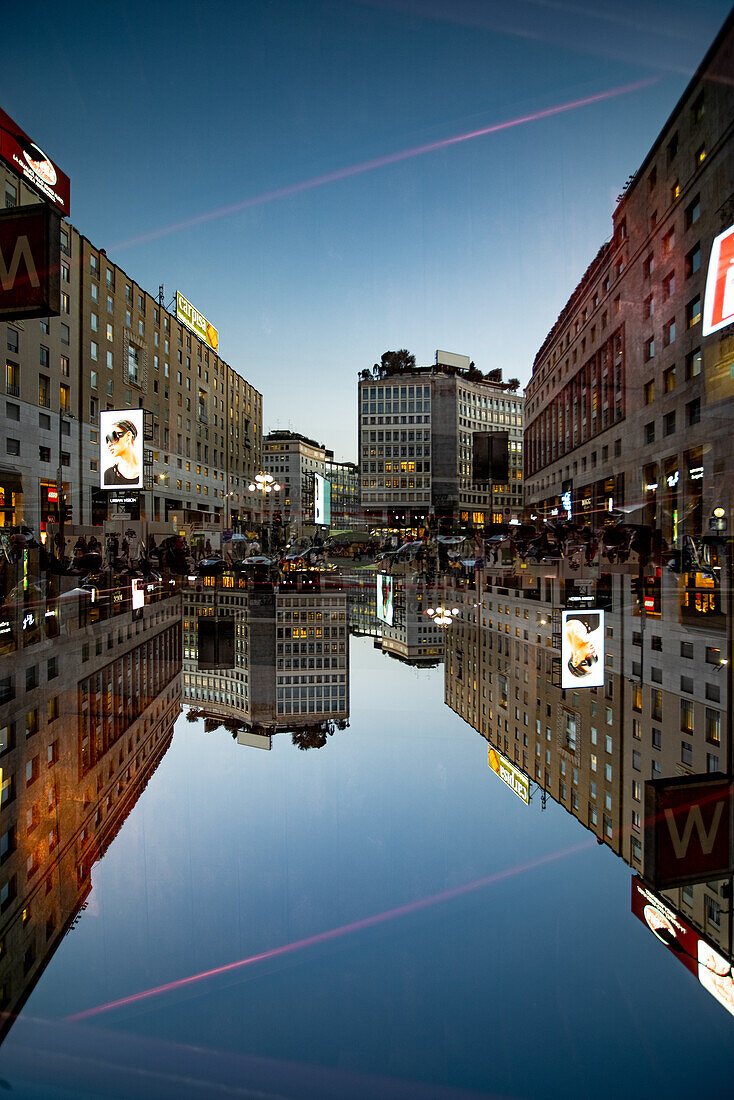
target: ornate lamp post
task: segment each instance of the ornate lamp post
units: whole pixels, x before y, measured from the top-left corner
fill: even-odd
[[[256,493],[259,492],[263,501],[269,498],[268,528],[268,551],[270,547],[272,531],[272,493],[280,491],[282,485],[278,484],[270,473],[261,473],[256,475],[254,481],[248,487],[250,492]]]

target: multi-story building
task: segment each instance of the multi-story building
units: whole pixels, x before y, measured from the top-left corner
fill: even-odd
[[[316,583],[285,583],[275,592],[271,586],[253,587],[227,573],[221,578],[208,577],[184,591],[184,698],[203,718],[222,723],[238,733],[245,727],[267,735],[284,730],[294,733],[325,724],[347,723],[349,715],[349,653],[345,593],[331,589],[323,592]],[[209,642],[210,638],[224,639],[217,656]]]
[[[445,646],[445,702],[526,777],[520,785],[543,805],[548,795],[644,878],[646,874],[644,843],[646,780],[725,772],[731,735],[724,633],[704,628],[700,616],[691,616],[685,579],[664,569],[648,595],[633,596],[632,583],[641,563],[609,561],[603,556],[587,567],[569,558],[533,564],[526,561],[484,569],[477,595],[478,608],[462,615],[447,631]],[[581,680],[564,689],[561,674],[561,611],[581,606],[605,611],[602,684],[587,688]],[[725,914],[728,883],[715,880],[658,891],[667,905],[727,955],[731,955],[730,930]]]
[[[428,584],[424,578],[410,572],[392,574],[393,586],[393,620],[390,624],[378,620],[382,651],[408,664],[434,667],[443,661],[445,628],[434,621],[434,616],[428,612],[440,604],[453,601],[446,588]]]
[[[571,510],[575,518],[599,522],[604,513],[622,507],[631,519],[656,526],[669,545],[680,545],[683,536],[705,534],[714,508],[722,507],[731,516],[734,471],[731,424],[734,413],[734,377],[730,368],[734,347],[731,327],[703,337],[702,314],[708,262],[713,239],[734,223],[734,91],[729,77],[734,61],[734,19],[729,18],[613,211],[613,238],[599,250],[538,352],[526,394],[525,470],[527,502],[540,514]]]
[[[266,469],[282,488],[267,501],[264,519],[268,518],[267,507],[280,511],[284,524],[289,524],[292,531],[299,531],[304,526],[314,524],[314,474],[325,476],[327,453],[325,446],[303,435],[287,430],[276,430],[269,433],[263,441],[263,461]]]
[[[167,586],[145,596],[152,605],[133,611],[129,592],[100,593],[92,603],[91,593],[59,599],[47,591],[39,606],[38,595],[47,585],[34,567],[38,551],[32,551],[29,584],[27,560],[14,566],[19,583],[10,587],[0,628],[4,661],[0,681],[0,1009],[0,1036],[8,1029],[90,894],[92,866],[106,851],[170,745],[174,721],[180,712],[181,628],[180,597]]]
[[[247,487],[262,464],[262,396],[216,351],[164,307],[162,293],[155,298],[68,222],[61,222],[61,316],[0,324],[0,341],[5,357],[5,404],[1,410],[6,440],[0,475],[5,524],[25,522],[40,533],[56,514],[57,467],[61,466],[63,486],[75,525],[101,525],[116,512],[100,486],[99,411],[144,409],[146,416],[146,487],[135,504],[124,506],[131,518],[166,525],[186,523],[239,526],[253,514],[253,499]],[[37,202],[37,196],[6,164],[0,164],[0,189],[7,205]]]
[[[485,377],[466,357],[437,351],[435,364],[393,374],[377,367],[372,372],[362,371],[359,383],[359,454],[361,481],[361,506],[366,520],[373,526],[418,528],[432,514],[449,526],[462,524],[480,527],[520,517],[523,503],[523,397],[499,381],[502,372],[496,371]],[[472,480],[473,434],[502,431],[509,434],[509,480],[501,485]]]
[[[335,461],[332,451],[326,450],[325,477],[331,487],[331,527],[337,530],[353,530],[362,527],[359,490],[359,469],[354,463]]]

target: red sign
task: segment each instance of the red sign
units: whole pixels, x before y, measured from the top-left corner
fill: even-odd
[[[63,214],[68,216],[70,211],[70,180],[5,112],[0,109],[0,157],[31,187]]]
[[[673,952],[692,974],[698,976],[698,956],[697,947],[699,936],[681,917],[678,913],[652,893],[638,878],[632,877],[632,913],[640,919],[666,947]]]
[[[734,1016],[734,971],[730,961],[705,939],[696,932],[670,904],[653,893],[638,878],[632,877],[632,911],[699,981],[701,986]]]
[[[58,493],[57,489],[49,488],[47,492],[48,502],[58,502]]]
[[[60,314],[60,216],[45,203],[8,208],[0,211],[0,319],[10,320],[22,318],[42,317]]]
[[[731,865],[730,840],[731,803],[733,788],[731,779],[718,774],[677,777],[645,782],[645,821],[644,878],[658,888],[666,888],[726,877]]]
[[[705,291],[702,330],[702,335],[706,336],[734,323],[734,225],[713,240]]]

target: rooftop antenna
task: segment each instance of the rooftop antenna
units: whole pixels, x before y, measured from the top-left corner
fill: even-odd
[[[159,284],[158,297],[158,302],[159,306],[164,307],[165,296],[164,291],[164,283]]]

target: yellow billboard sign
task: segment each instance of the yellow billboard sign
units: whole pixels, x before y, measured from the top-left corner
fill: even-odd
[[[219,331],[177,290],[176,295],[176,318],[184,324],[211,348],[218,355]]]
[[[528,777],[497,749],[490,745],[488,752],[488,760],[489,766],[510,789],[528,805],[530,800],[529,793],[530,782]]]

